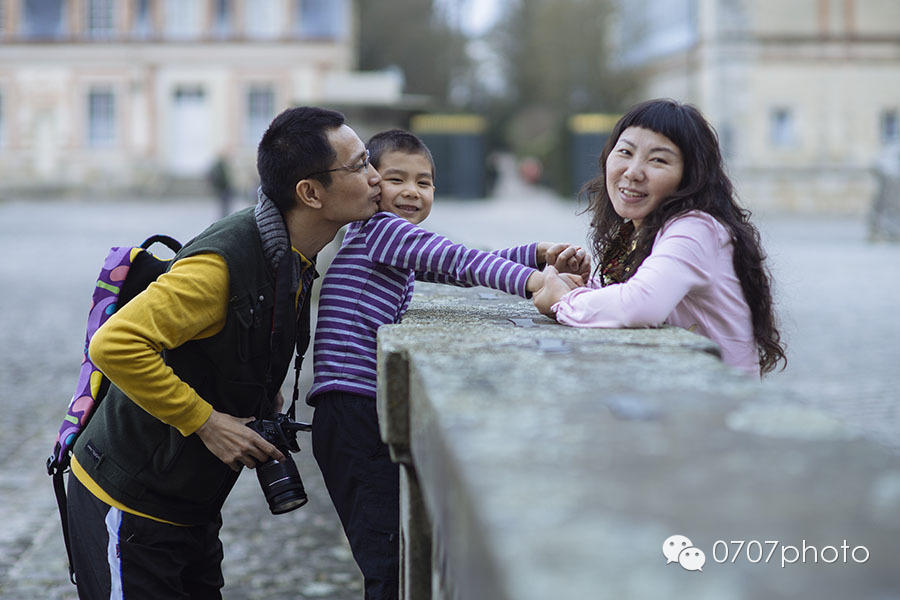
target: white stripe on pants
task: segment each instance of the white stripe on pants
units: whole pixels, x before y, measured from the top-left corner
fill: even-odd
[[[118,509],[111,507],[107,514],[105,519],[108,535],[107,556],[110,578],[110,600],[123,600],[122,578],[121,565],[121,558],[119,548],[119,534],[122,518],[122,512]]]

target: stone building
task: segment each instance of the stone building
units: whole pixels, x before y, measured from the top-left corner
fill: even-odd
[[[900,3],[895,0],[618,0],[618,20],[614,30],[618,66],[644,76],[640,98],[671,97],[696,104],[717,129],[732,174],[745,204],[754,209],[861,214],[867,211],[878,189],[873,167],[886,148],[900,140]]]
[[[354,16],[352,0],[0,0],[0,189],[128,188],[165,189],[177,181],[199,181],[218,155],[226,157],[239,184],[254,185],[256,144],[273,116],[292,104],[328,104],[367,101],[389,104],[399,96],[403,78],[393,73],[355,73]]]

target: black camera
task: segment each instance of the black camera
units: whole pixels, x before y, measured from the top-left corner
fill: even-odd
[[[285,460],[281,461],[270,459],[256,467],[257,476],[271,512],[275,514],[282,514],[300,507],[307,503],[307,496],[295,463],[289,454],[300,450],[297,440],[297,431],[311,431],[311,424],[293,421],[287,414],[277,413],[270,418],[252,421],[246,424],[269,442],[277,447],[285,456]]]

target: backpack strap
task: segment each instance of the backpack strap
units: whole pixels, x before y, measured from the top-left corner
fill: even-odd
[[[62,469],[56,469],[51,473],[54,490],[60,515],[63,532],[63,536],[67,554],[69,571],[69,578],[72,584],[76,584],[76,576],[74,571],[68,522],[66,489],[63,478],[64,472]]]
[[[161,234],[157,234],[147,238],[140,246],[142,248],[146,250],[154,243],[162,243],[175,253],[179,252],[183,246],[176,240],[169,236]]]

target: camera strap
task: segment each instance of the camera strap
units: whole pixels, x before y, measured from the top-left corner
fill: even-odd
[[[311,338],[310,323],[310,312],[311,296],[310,289],[305,289],[301,298],[302,305],[298,315],[298,332],[295,345],[296,353],[294,362],[295,378],[291,402],[287,411],[286,411],[291,420],[296,420],[296,405],[299,398],[299,380],[305,351],[308,347]],[[305,286],[311,289],[312,279]]]
[[[305,351],[307,350],[311,339],[310,318],[311,291],[313,282],[317,275],[314,264],[301,274],[298,281],[292,272],[293,262],[282,257],[276,273],[275,290],[275,304],[273,308],[273,318],[268,371],[266,377],[268,389],[273,383],[274,376],[273,371],[278,372],[278,377],[283,377],[284,371],[277,368],[276,352],[280,351],[283,336],[289,331],[294,334],[294,361],[295,379],[291,402],[286,413],[293,421],[296,411],[296,404],[299,398],[299,380]],[[290,310],[287,305],[296,298],[298,286],[300,290],[300,296],[297,302],[297,310]],[[294,316],[294,322],[290,323],[289,316]]]

